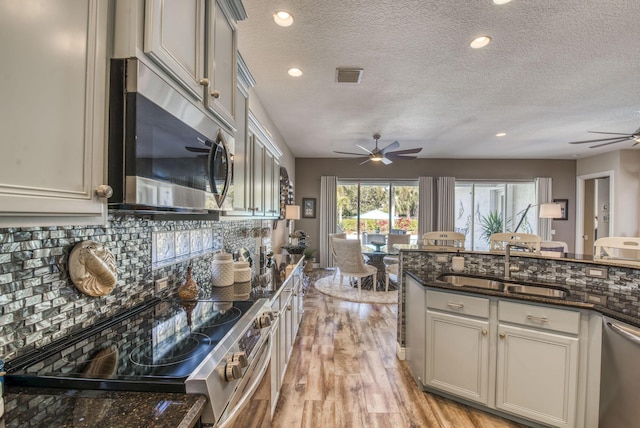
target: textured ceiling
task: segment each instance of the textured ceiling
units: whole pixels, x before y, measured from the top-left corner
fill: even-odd
[[[359,152],[356,143],[372,149],[374,132],[381,132],[380,147],[398,139],[402,149],[422,147],[421,158],[546,158],[567,159],[632,147],[632,140],[597,149],[567,144],[571,141],[600,138],[587,130],[631,133],[640,127],[640,0],[515,0],[499,7],[490,0],[278,0],[242,0],[249,18],[239,23],[239,49],[256,80],[255,92],[296,157],[338,157],[332,150]],[[364,72],[361,84],[339,84],[334,81],[336,67],[363,67]],[[276,27],[271,15],[278,10],[287,10],[295,17],[292,27]],[[493,42],[483,49],[470,49],[469,42],[480,35],[490,35]],[[287,69],[298,66],[305,74],[299,78],[288,77]],[[495,137],[497,132],[507,132],[506,137]]]

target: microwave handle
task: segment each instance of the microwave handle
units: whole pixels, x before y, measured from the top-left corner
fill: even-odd
[[[271,361],[271,355],[273,343],[272,339],[269,336],[268,340],[269,346],[266,352],[266,356],[265,361],[259,371],[260,374],[255,379],[243,397],[239,401],[236,406],[227,416],[224,421],[215,426],[218,428],[227,428],[235,419],[238,413],[242,410],[258,388],[264,377]]]

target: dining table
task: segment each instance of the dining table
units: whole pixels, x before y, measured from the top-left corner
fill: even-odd
[[[392,249],[389,252],[386,245],[377,246],[369,244],[369,245],[362,245],[362,253],[365,257],[365,263],[376,267],[378,271],[376,281],[376,290],[385,290],[385,284],[386,266],[384,262],[385,256],[398,254],[398,250]],[[363,278],[361,285],[362,289],[373,289],[372,281],[372,277]],[[390,289],[396,289],[396,286],[392,283],[390,283]]]

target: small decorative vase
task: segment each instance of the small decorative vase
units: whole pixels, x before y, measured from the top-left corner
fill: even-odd
[[[183,300],[195,300],[198,296],[198,288],[197,283],[193,280],[192,275],[192,270],[189,266],[187,270],[187,275],[184,283],[179,287],[178,292],[179,297]]]

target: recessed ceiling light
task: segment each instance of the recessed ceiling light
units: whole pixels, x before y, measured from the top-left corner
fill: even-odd
[[[497,133],[496,136],[497,137],[502,137],[508,135],[504,132],[499,132],[501,133]]]
[[[500,5],[505,4],[510,2],[512,0],[493,0],[494,4]]]
[[[273,14],[273,18],[276,24],[283,27],[287,27],[293,24],[293,18],[291,14],[285,11],[279,11]]]
[[[470,44],[471,48],[478,49],[487,46],[491,41],[491,37],[487,36],[482,36],[473,40]]]
[[[301,69],[296,68],[292,68],[288,70],[288,74],[293,77],[299,77],[303,74]]]

